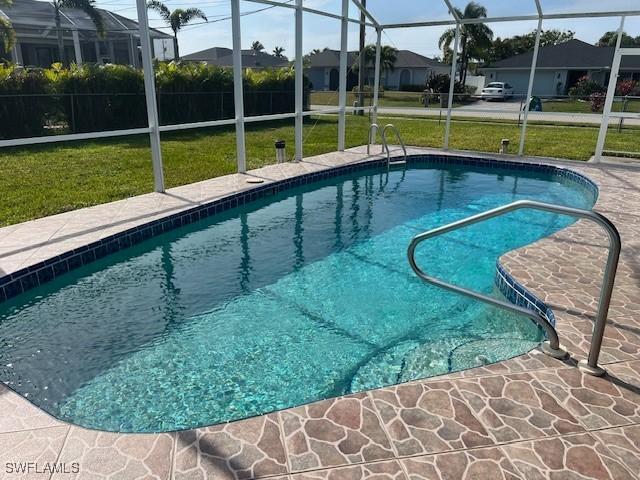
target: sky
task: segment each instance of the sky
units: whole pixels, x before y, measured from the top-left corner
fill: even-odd
[[[291,58],[294,54],[294,13],[292,9],[278,7],[270,8],[263,4],[241,1],[241,12],[246,13],[241,22],[243,48],[250,48],[253,41],[259,40],[269,52],[276,46],[285,47],[285,54]],[[231,22],[227,18],[230,14],[230,0],[163,0],[170,9],[196,7],[201,9],[208,17],[208,24],[197,20],[178,34],[181,54],[187,54],[216,46],[231,47]],[[443,0],[368,0],[368,8],[380,23],[404,23],[422,21],[451,19]],[[429,57],[439,56],[438,40],[445,27],[423,27],[385,30],[382,42],[400,49],[408,49]],[[306,12],[303,17],[303,49],[305,53],[317,48],[340,49],[340,21],[312,14]],[[640,0],[540,0],[544,13],[619,11],[640,9]],[[543,29],[575,30],[577,38],[594,44],[605,31],[618,29],[619,17],[608,18],[544,21]],[[487,8],[489,17],[524,15],[536,14],[535,0],[477,0]],[[507,22],[488,24],[496,36],[504,37],[531,32],[536,28],[537,22]],[[137,19],[135,0],[97,0],[96,5],[133,19]],[[338,14],[341,9],[341,0],[303,0],[305,6]],[[625,31],[635,36],[640,35],[640,16],[626,19]],[[357,49],[358,37],[358,26],[350,23],[349,34],[349,49]],[[156,13],[150,11],[150,24],[154,27],[164,27],[164,23]],[[375,43],[375,30],[367,29],[367,43]],[[464,10],[467,0],[452,0],[454,6]],[[358,18],[357,8],[351,2],[349,11],[352,18]],[[166,27],[161,31],[170,32]]]

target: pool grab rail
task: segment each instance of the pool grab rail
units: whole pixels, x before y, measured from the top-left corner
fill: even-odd
[[[621,248],[621,240],[619,232],[610,220],[598,212],[528,200],[521,200],[474,215],[416,235],[410,242],[407,253],[409,264],[418,277],[424,281],[502,309],[529,317],[545,331],[548,339],[542,346],[544,352],[556,358],[562,358],[567,355],[559,342],[557,331],[547,318],[535,311],[452,284],[426,274],[416,263],[415,254],[416,247],[422,242],[433,237],[440,235],[514,211],[524,209],[540,210],[592,221],[603,227],[609,237],[609,249],[592,337],[588,359],[580,361],[578,366],[582,372],[597,376],[604,375],[605,370],[597,364],[602,344],[620,254]]]
[[[370,148],[375,139],[376,134],[379,130],[381,134],[381,141],[382,145],[381,154],[386,153],[387,159],[387,167],[389,167],[391,163],[406,163],[407,159],[407,153],[406,146],[397,128],[392,124],[387,124],[381,130],[377,123],[372,123],[369,127],[368,134],[367,151],[367,155],[370,155]],[[386,137],[386,133],[389,128],[394,132],[395,136],[401,147],[403,152],[404,158],[404,162],[391,162],[391,154]]]

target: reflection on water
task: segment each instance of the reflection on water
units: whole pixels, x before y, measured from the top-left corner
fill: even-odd
[[[89,427],[125,431],[155,431],[194,427],[253,415],[336,395],[442,373],[522,353],[541,339],[533,323],[423,284],[413,275],[406,261],[406,247],[414,234],[517,199],[527,198],[589,208],[589,197],[575,186],[527,173],[440,166],[379,173],[375,170],[292,190],[161,236],[87,266],[0,306],[0,379],[54,415]],[[434,274],[476,290],[492,293],[496,258],[504,252],[537,239],[567,224],[568,220],[543,212],[519,212],[434,239],[421,247],[417,259]]]

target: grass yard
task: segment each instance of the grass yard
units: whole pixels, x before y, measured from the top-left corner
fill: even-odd
[[[152,191],[153,185],[148,136],[140,136],[13,148],[0,150],[0,225],[6,225]],[[231,127],[165,133],[161,136],[166,183],[168,188],[235,172],[235,130]],[[579,127],[530,125],[528,129],[526,154],[586,160],[594,153],[598,130],[594,127]],[[510,138],[514,153],[520,139],[517,125],[466,121],[453,121],[451,135],[451,147],[457,149],[496,152],[502,138]],[[275,162],[274,140],[286,139],[289,157],[293,154],[294,131],[293,120],[246,125],[247,165],[251,169]],[[441,147],[444,134],[444,123],[433,119],[397,117],[380,119],[381,123],[393,122],[399,129],[406,143],[415,146]],[[305,156],[335,151],[337,141],[337,116],[325,116],[308,118],[304,133]],[[637,130],[624,130],[620,133],[610,130],[606,146],[608,150],[640,151],[640,137]],[[355,146],[366,143],[368,118],[349,115],[347,119],[347,146]]]
[[[419,92],[408,92],[386,91],[379,99],[378,103],[380,107],[413,108],[425,108],[421,100],[423,94]],[[334,107],[338,107],[338,93],[330,91],[321,91],[310,93],[310,101],[312,105]],[[348,91],[346,104],[351,107],[357,99],[357,94]],[[433,99],[431,99],[428,109],[440,109],[440,102]],[[468,104],[455,101],[455,96],[454,99],[453,108]],[[366,106],[370,106],[373,100],[369,97],[365,99]]]
[[[550,112],[573,113],[592,113],[590,102],[577,100],[567,99],[558,100],[552,99],[543,99],[543,112]],[[627,101],[624,111],[635,113],[640,113],[640,99],[633,99]],[[616,100],[612,107],[612,111],[617,112],[621,112],[623,109],[623,102]]]

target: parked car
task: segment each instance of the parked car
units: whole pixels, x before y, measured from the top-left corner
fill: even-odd
[[[505,100],[513,96],[513,87],[509,83],[503,82],[491,82],[482,89],[481,94],[481,98],[484,100]]]

